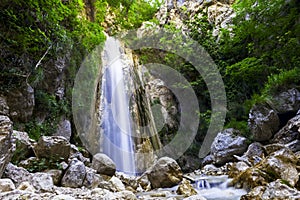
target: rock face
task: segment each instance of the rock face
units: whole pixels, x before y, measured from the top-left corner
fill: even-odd
[[[58,128],[55,134],[53,135],[57,136],[61,136],[65,138],[69,141],[70,141],[71,135],[72,134],[71,125],[70,121],[65,119],[66,120],[63,120],[59,123]]]
[[[30,118],[32,116],[33,110],[35,103],[34,94],[34,90],[30,85],[24,84],[24,85],[11,91],[9,91],[6,97],[9,108],[10,113],[10,117],[14,122],[19,121],[23,122],[27,122]]]
[[[266,107],[267,106],[259,105],[255,105],[250,111],[249,115],[248,124],[250,131],[251,132],[253,136],[253,140],[260,142],[266,141],[270,139],[273,135],[279,128],[280,122],[279,118],[275,111]]]
[[[66,160],[69,158],[71,149],[70,144],[67,140],[67,139],[61,136],[41,136],[37,144],[35,145],[34,150],[35,153],[38,158],[46,158],[54,160],[59,160],[63,159]]]
[[[12,129],[12,123],[10,120],[7,116],[0,115],[0,179],[2,175],[4,170],[5,170],[6,165],[9,163],[12,156],[14,147],[13,147],[11,139],[13,130]]]
[[[4,96],[0,96],[0,115],[3,115],[8,116],[9,114],[9,108],[7,104],[6,98]]]
[[[69,167],[66,171],[62,179],[61,184],[62,186],[67,187],[73,187],[71,188],[81,187],[83,184],[85,177],[86,173],[86,169],[84,164],[80,161],[76,159],[72,160]]]
[[[218,134],[214,140],[211,147],[211,154],[213,157],[214,162],[219,165],[223,165],[227,162],[234,160],[234,155],[240,155],[244,153],[247,149],[246,138],[240,136],[236,136],[240,133],[236,130],[232,129],[226,129]]]
[[[116,170],[116,166],[114,162],[106,155],[102,153],[98,153],[93,156],[92,165],[91,167],[97,171],[98,173],[107,175],[111,176],[115,174]]]
[[[180,168],[176,161],[174,159],[167,157],[162,157],[154,164],[147,175],[148,175],[149,182],[150,181],[153,188],[162,188],[175,186],[177,184],[182,180],[182,173]]]

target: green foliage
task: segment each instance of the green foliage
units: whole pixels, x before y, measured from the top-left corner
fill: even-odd
[[[53,169],[57,169],[61,170],[63,169],[61,163],[63,160],[63,158],[59,160],[49,159],[43,158],[39,158],[41,159],[37,159],[29,162],[31,163],[27,166],[26,167],[27,170],[32,173],[45,171],[46,170]]]

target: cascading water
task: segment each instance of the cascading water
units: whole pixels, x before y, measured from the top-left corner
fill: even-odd
[[[151,121],[151,117],[149,114],[149,106],[145,100],[145,95],[143,92],[141,81],[134,71],[133,65],[126,56],[123,48],[118,40],[109,36],[104,47],[103,64],[104,64],[101,90],[102,88],[101,103],[100,101],[101,118],[100,131],[101,139],[100,151],[109,156],[116,164],[117,170],[128,174],[135,175],[142,173],[154,162],[154,156],[153,151],[155,146],[160,146],[153,136],[153,132],[156,132],[155,126]],[[147,124],[146,128],[140,125]],[[138,152],[147,152],[145,154]],[[146,134],[150,137],[145,137]]]

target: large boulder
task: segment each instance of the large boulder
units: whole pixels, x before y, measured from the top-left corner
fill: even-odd
[[[115,174],[116,170],[116,166],[114,162],[105,154],[101,153],[94,154],[91,167],[97,171],[98,173],[106,175],[113,176]]]
[[[71,149],[69,141],[65,138],[61,136],[42,136],[37,143],[34,148],[35,155],[39,158],[45,158],[53,160],[66,160],[69,158]]]
[[[31,180],[31,184],[33,185],[37,192],[52,192],[54,186],[52,176],[46,173],[34,173]]]
[[[12,129],[12,123],[10,119],[6,116],[0,115],[0,179],[2,175],[4,170],[5,170],[6,165],[9,163],[13,153],[14,147],[11,139],[13,130]]]
[[[272,138],[272,137],[279,128],[280,122],[279,118],[276,112],[266,106],[262,105],[255,105],[250,111],[249,115],[248,124],[250,131],[251,132],[253,136],[253,140],[256,141],[260,142],[267,141]]]
[[[10,163],[6,166],[6,168],[3,174],[3,177],[8,178],[12,180],[16,186],[19,186],[21,183],[26,181],[30,182],[32,179],[32,174],[30,173],[25,169],[21,167],[18,167]]]
[[[13,134],[13,136],[16,142],[16,150],[13,155],[12,159],[14,162],[18,162],[27,158],[34,156],[33,148],[34,146],[34,140],[30,139],[27,133],[25,132],[15,131],[14,129]]]
[[[70,164],[69,168],[66,171],[61,181],[61,185],[65,187],[70,187],[74,188],[81,187],[83,184],[86,174],[86,168],[84,164],[80,161],[76,159],[73,159]]]
[[[177,163],[174,159],[167,157],[162,157],[152,166],[148,174],[147,174],[149,181],[150,181],[153,188],[160,188],[171,187],[177,185],[182,179],[182,175],[183,175],[179,165]]]
[[[289,120],[287,124],[275,134],[273,139],[272,140],[273,144],[274,143],[286,144],[291,142],[294,140],[298,139],[300,131],[300,115],[298,115]]]
[[[300,108],[300,93],[297,89],[293,88],[286,91],[285,91],[276,96],[274,96],[272,104],[272,107],[274,107],[278,113],[284,113],[291,112],[296,113]]]
[[[244,153],[247,149],[248,145],[247,144],[247,139],[241,136],[237,136],[240,134],[238,130],[232,129],[227,129],[217,134],[212,144],[211,149],[211,154],[213,157],[214,162],[218,165],[222,165],[226,163],[235,159],[233,155],[240,155]]]

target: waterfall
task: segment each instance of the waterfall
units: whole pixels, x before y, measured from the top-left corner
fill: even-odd
[[[101,140],[100,151],[106,154],[115,162],[117,170],[128,174],[135,175],[143,173],[146,169],[152,165],[155,159],[154,150],[156,146],[159,147],[157,137],[152,136],[156,131],[155,126],[151,117],[150,106],[147,102],[141,79],[134,68],[133,59],[129,59],[127,54],[121,44],[119,40],[109,36],[105,44],[103,59],[103,64],[100,107],[100,135]],[[148,135],[150,137],[144,137]]]

